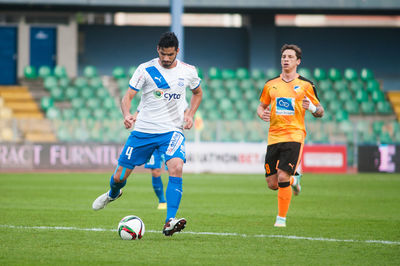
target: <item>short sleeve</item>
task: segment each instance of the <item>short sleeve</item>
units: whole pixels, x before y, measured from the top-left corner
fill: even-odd
[[[189,87],[192,91],[193,90],[200,86],[201,80],[198,75],[196,68],[193,67],[189,72]]]
[[[309,86],[307,86],[306,95],[314,105],[316,105],[320,104],[319,99],[317,95],[317,92],[314,84],[312,83],[311,82]]]
[[[129,82],[129,87],[134,90],[139,91],[141,90],[145,83],[145,73],[143,65],[140,65],[136,70],[132,76]]]
[[[269,87],[267,82],[264,86],[264,87],[260,96],[260,102],[265,104],[268,105],[270,104],[271,99],[269,93]]]

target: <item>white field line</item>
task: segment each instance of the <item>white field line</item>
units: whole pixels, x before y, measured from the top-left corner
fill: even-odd
[[[343,239],[324,238],[318,237],[305,237],[301,236],[281,235],[253,235],[233,233],[204,232],[200,232],[184,231],[183,234],[201,235],[224,236],[230,236],[245,237],[264,238],[279,238],[283,239],[306,240],[314,241],[331,242],[340,242],[361,243],[365,243],[369,244],[371,243],[389,245],[400,245],[400,241],[373,240],[365,240]],[[58,226],[54,227],[44,226],[30,226],[32,227],[24,226],[4,225],[0,225],[0,228],[21,229],[28,230],[32,229],[51,230],[60,230],[83,231],[102,231],[111,232],[118,231],[115,229],[93,228],[62,227]],[[151,233],[161,233],[161,231],[151,230],[147,230],[144,232]]]

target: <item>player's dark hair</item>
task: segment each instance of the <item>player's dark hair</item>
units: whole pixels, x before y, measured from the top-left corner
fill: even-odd
[[[302,52],[301,48],[294,44],[284,44],[281,49],[281,55],[282,55],[284,51],[290,49],[295,51],[297,59],[301,59],[302,57]]]
[[[158,45],[158,47],[164,48],[175,47],[175,50],[177,50],[179,46],[179,42],[177,36],[172,32],[166,32],[161,35]]]

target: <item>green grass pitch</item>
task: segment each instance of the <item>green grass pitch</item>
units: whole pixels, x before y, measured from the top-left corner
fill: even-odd
[[[188,219],[187,229],[170,237],[165,237],[161,232],[165,217],[165,211],[156,210],[157,201],[151,186],[151,174],[133,174],[129,179],[123,196],[97,213],[91,209],[92,200],[107,190],[110,173],[26,173],[12,174],[0,173],[0,265],[400,265],[400,174],[359,174],[349,175],[305,174],[302,181],[303,191],[299,196],[292,198],[286,228],[274,228],[273,224],[277,211],[277,193],[268,189],[263,175],[184,174],[183,196],[178,216]],[[122,241],[115,230],[121,217],[132,214],[141,217],[147,229],[143,239],[136,241]],[[163,178],[166,189],[167,178],[164,172]],[[89,231],[96,227],[100,231]]]

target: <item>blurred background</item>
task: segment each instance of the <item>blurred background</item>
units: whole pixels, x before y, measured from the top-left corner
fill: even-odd
[[[360,0],[356,1],[268,0],[228,1],[224,0],[203,1],[131,0],[13,0],[0,0],[0,169],[54,169],[67,166],[80,169],[114,166],[119,150],[130,133],[123,128],[120,101],[128,86],[128,81],[138,65],[157,56],[156,47],[160,34],[171,29],[178,33],[182,50],[181,57],[185,62],[195,65],[202,80],[203,98],[196,121],[196,129],[185,132],[187,143],[195,148],[200,142],[209,145],[209,150],[201,154],[189,154],[189,163],[197,160],[193,171],[207,171],[205,156],[211,161],[220,160],[226,163],[228,156],[216,153],[232,149],[231,160],[240,169],[241,164],[252,163],[260,166],[261,173],[269,126],[255,115],[260,93],[266,81],[280,74],[280,47],[286,43],[295,43],[303,49],[303,58],[298,72],[315,83],[320,100],[326,111],[323,119],[316,119],[307,112],[306,117],[307,134],[305,153],[302,164],[303,168],[310,171],[380,171],[387,172],[400,171],[400,75],[400,1]],[[133,104],[133,112],[141,98],[136,97]],[[209,154],[214,146],[214,155]]]

